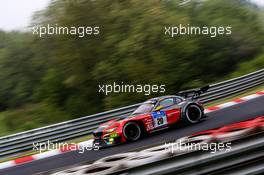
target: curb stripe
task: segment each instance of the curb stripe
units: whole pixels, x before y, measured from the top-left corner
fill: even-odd
[[[234,102],[239,103],[245,102],[246,101],[240,98],[233,100]]]
[[[16,166],[15,162],[13,161],[6,161],[8,162],[0,163],[0,170],[3,169],[11,167]]]
[[[247,100],[245,101],[250,100],[256,98],[262,95],[255,94],[251,94],[253,95],[249,95],[241,98],[243,100]]]
[[[221,109],[224,108],[232,106],[237,104],[237,102],[232,101],[230,102],[224,103],[217,106],[217,107]]]
[[[28,157],[17,158],[19,159],[14,160],[15,164],[20,164],[30,162],[34,160],[35,159],[31,156],[26,156]]]
[[[207,110],[212,111],[219,110],[220,108],[216,106],[211,106],[213,107],[208,107]]]
[[[48,151],[43,153],[37,154],[32,156],[34,160],[42,159],[45,158],[53,156],[58,155],[61,153],[59,150],[50,150],[52,151]]]
[[[64,147],[60,148],[60,152],[64,153],[67,152],[77,150],[77,148],[78,144],[73,145],[75,144],[70,144],[66,146],[62,146]]]
[[[264,91],[260,91],[260,92],[255,93],[259,95],[264,95]]]

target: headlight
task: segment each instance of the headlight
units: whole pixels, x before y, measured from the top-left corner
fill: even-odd
[[[106,130],[108,133],[115,131],[117,128],[116,126],[115,128],[113,128]]]

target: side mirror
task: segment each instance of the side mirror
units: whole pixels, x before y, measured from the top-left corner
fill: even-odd
[[[162,109],[164,107],[160,105],[156,107],[155,110],[156,111],[158,111]]]

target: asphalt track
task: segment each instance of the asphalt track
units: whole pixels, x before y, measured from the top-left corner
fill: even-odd
[[[216,111],[208,114],[208,119],[200,123],[195,125],[182,127],[153,134],[153,135],[133,143],[129,143],[99,150],[100,151],[86,151],[85,153],[81,154],[76,151],[66,153],[52,157],[35,161],[10,168],[2,170],[0,170],[0,175],[27,175],[58,169],[76,164],[82,164],[91,161],[113,154],[125,152],[132,151],[141,147],[149,146],[164,142],[169,141],[201,131],[215,128],[223,126],[229,124],[253,118],[264,115],[264,95],[255,99],[233,106]]]

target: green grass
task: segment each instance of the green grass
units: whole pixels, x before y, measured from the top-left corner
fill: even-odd
[[[0,113],[0,137],[6,135],[8,135],[20,132],[29,130],[56,123],[71,119],[70,116],[63,111],[53,106],[43,103],[40,103],[36,104],[28,104],[16,109],[11,109]]]
[[[1,135],[5,135],[9,134],[8,129],[7,129],[5,124],[4,121],[4,117],[3,113],[0,113],[0,137]]]

